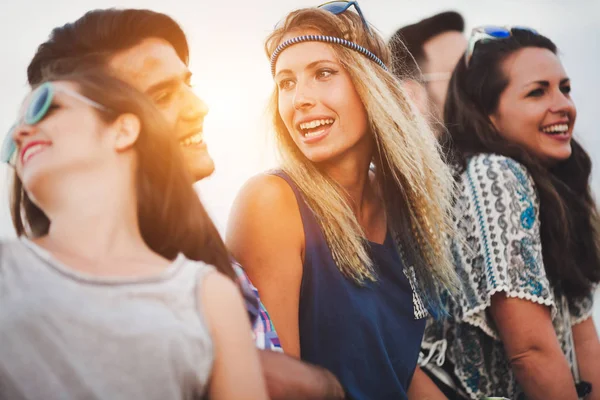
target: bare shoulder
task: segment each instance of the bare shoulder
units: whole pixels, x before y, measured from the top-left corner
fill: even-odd
[[[239,289],[233,281],[219,272],[215,271],[206,274],[199,286],[198,297],[205,309],[209,309],[214,306],[219,307],[238,304],[242,304],[241,295]]]
[[[230,213],[227,230],[226,239],[227,246],[236,260],[240,262],[256,285],[257,271],[269,272],[273,276],[273,271],[287,266],[289,273],[290,265],[297,265],[301,271],[305,242],[304,231],[299,208],[295,195],[291,187],[283,178],[274,175],[262,174],[250,179],[240,191]]]
[[[261,237],[276,237],[282,233],[286,237],[303,235],[302,223],[298,204],[293,190],[285,180],[278,176],[267,174],[261,174],[250,179],[241,189],[232,207],[227,232],[227,243],[235,247],[236,238],[243,236],[243,240],[249,240],[248,235],[261,235]]]
[[[221,273],[217,271],[212,271],[214,272],[207,273],[203,280],[200,293],[204,293],[208,296],[220,296],[228,297],[234,294],[239,294],[239,290],[235,283],[229,278]]]
[[[298,208],[295,196],[293,191],[289,184],[281,177],[266,173],[264,173],[253,177],[246,182],[238,194],[235,202],[234,207],[245,206],[259,209],[266,208],[277,207],[277,210],[287,209],[291,211]]]
[[[251,339],[251,327],[244,308],[241,295],[233,281],[218,272],[211,272],[205,277],[198,294],[202,309],[205,315],[214,350],[214,362],[212,367],[208,394],[211,399],[267,399],[266,392],[257,354]]]
[[[233,281],[219,272],[215,271],[207,274],[198,286],[197,297],[199,305],[199,311],[204,315],[213,340],[217,345],[227,338],[223,335],[230,335],[229,338],[247,336],[243,334],[251,330],[240,291]]]
[[[213,333],[218,332],[220,327],[224,324],[236,324],[248,321],[243,300],[238,286],[228,277],[217,271],[212,271],[204,276],[198,286],[196,296],[199,306],[199,310],[205,317],[209,328]],[[238,319],[241,321],[234,321]]]

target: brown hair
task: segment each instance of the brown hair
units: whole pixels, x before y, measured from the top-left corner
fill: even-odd
[[[85,70],[47,80],[69,81],[77,84],[81,94],[107,107],[111,112],[98,111],[100,117],[107,122],[114,121],[120,114],[129,113],[139,116],[141,123],[141,132],[135,144],[137,155],[137,178],[138,218],[141,235],[151,249],[171,261],[180,253],[193,260],[202,261],[215,266],[219,271],[234,279],[235,275],[230,263],[229,255],[220,236],[192,187],[193,181],[183,161],[180,149],[173,136],[168,133],[168,126],[160,113],[144,95],[124,82],[97,70]],[[13,224],[18,235],[38,237],[48,233],[50,222],[45,213],[31,201],[18,176],[14,172],[11,199],[11,209]]]
[[[521,146],[506,140],[499,134],[489,118],[496,110],[501,96],[509,82],[502,68],[503,61],[510,55],[524,48],[542,48],[557,54],[556,45],[548,38],[528,31],[513,28],[511,36],[504,39],[478,42],[468,67],[463,60],[457,64],[450,81],[445,109],[445,124],[449,132],[442,140],[449,154],[462,171],[466,168],[467,158],[480,153],[494,153],[509,157],[524,165],[534,181],[540,204],[540,232],[544,267],[553,288],[561,290],[570,300],[586,296],[593,289],[593,283],[600,283],[600,250],[599,221],[596,205],[590,191],[589,181],[591,170],[591,159],[577,140],[571,140],[572,154],[568,159],[558,163],[550,169],[543,165],[538,158]]]
[[[106,66],[107,62],[114,54],[132,47],[149,38],[158,38],[167,41],[175,50],[180,59],[187,65],[189,57],[189,48],[185,34],[177,22],[165,14],[143,9],[110,9],[91,10],[75,21],[53,29],[47,41],[40,44],[27,69],[28,82],[32,85],[42,83],[47,69],[51,68],[56,73],[64,74],[88,67]]]
[[[446,32],[458,32],[462,33],[464,29],[464,21],[462,17],[459,13],[452,11],[443,12],[422,20],[416,23],[402,27],[395,32],[389,40],[389,45],[393,55],[393,71],[401,78],[407,76],[413,79],[420,80],[420,70],[423,64],[426,60],[426,55],[424,49],[424,44],[434,37]]]

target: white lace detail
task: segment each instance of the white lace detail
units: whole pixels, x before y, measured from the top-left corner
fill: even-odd
[[[407,267],[409,268],[404,268],[403,271],[408,280],[412,290],[412,295],[414,314],[414,319],[419,319],[426,318],[429,314],[423,303],[423,302],[417,290],[416,275],[413,266]]]
[[[524,167],[513,160],[496,155],[482,154],[469,159],[467,169],[462,175],[456,201],[454,221],[458,239],[453,248],[456,270],[461,278],[462,288],[458,296],[443,298],[451,318],[428,323],[423,342],[432,344],[442,339],[448,340],[445,358],[454,364],[453,374],[469,398],[476,399],[491,395],[515,399],[522,393],[508,362],[496,325],[487,312],[494,294],[502,292],[508,297],[522,299],[551,308],[551,319],[560,346],[571,367],[576,369],[573,345],[570,340],[572,323],[581,322],[589,318],[592,301],[589,297],[571,302],[566,308],[564,294],[552,287],[544,269],[540,234],[539,201],[533,181]],[[422,362],[428,361],[427,370],[436,369],[437,352],[427,361],[427,346],[423,345]]]
[[[590,318],[593,314],[592,310],[590,310],[590,312],[584,315],[577,318],[572,318],[571,321],[571,325],[574,326],[583,322]]]
[[[422,352],[419,353],[418,366],[424,367],[433,359],[436,365],[440,367],[444,364],[445,360],[445,355],[447,348],[447,342],[444,338],[435,342],[429,346],[429,352],[426,358]],[[434,357],[437,350],[437,357]]]

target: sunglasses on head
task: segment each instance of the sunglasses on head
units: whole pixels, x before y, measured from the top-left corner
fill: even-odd
[[[537,35],[537,31],[531,28],[520,26],[503,27],[497,26],[481,26],[475,28],[472,30],[465,56],[465,62],[467,67],[468,67],[474,51],[475,46],[478,42],[483,41],[504,39],[512,36],[514,30],[526,31],[531,33]]]
[[[27,99],[27,103],[24,105],[25,111],[22,117],[11,127],[3,141],[0,151],[0,161],[8,164],[12,166],[16,165],[17,149],[17,145],[13,138],[15,130],[22,124],[34,125],[43,120],[48,113],[53,101],[55,94],[58,92],[62,93],[93,107],[103,111],[108,111],[108,108],[82,95],[75,91],[56,85],[51,82],[46,82],[35,89]]]
[[[357,13],[360,17],[363,24],[367,32],[372,36],[371,30],[359,6],[357,1],[353,0],[348,1],[332,1],[321,4],[317,8],[325,9],[335,15],[341,14],[346,11],[352,6],[356,9]]]

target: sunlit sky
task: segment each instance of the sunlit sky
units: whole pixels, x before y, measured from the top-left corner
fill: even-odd
[[[125,8],[147,8],[169,14],[181,24],[189,39],[191,52],[191,67],[197,92],[211,107],[205,122],[205,138],[218,168],[212,177],[198,184],[198,191],[220,230],[224,232],[230,205],[243,182],[251,176],[276,165],[265,112],[265,105],[273,85],[266,56],[263,51],[263,41],[273,27],[285,14],[293,9],[318,5],[318,1],[302,0],[212,0],[131,0],[118,2],[102,0],[9,1],[3,0],[0,6],[0,36],[3,52],[0,79],[0,130],[7,130],[14,120],[19,103],[27,92],[26,68],[38,45],[45,40],[53,27],[75,20],[89,9],[114,7]],[[597,19],[600,14],[600,0],[362,0],[361,7],[367,19],[387,38],[399,27],[440,11],[452,9],[460,12],[466,18],[467,32],[474,26],[485,24],[530,26],[554,40],[559,47],[566,70],[572,80],[573,94],[578,110],[575,132],[593,158],[596,165],[593,176],[593,189],[600,196],[600,137],[593,119],[598,112],[600,48],[600,29]],[[14,236],[8,210],[6,176],[9,172],[5,166],[0,166],[0,238]]]

